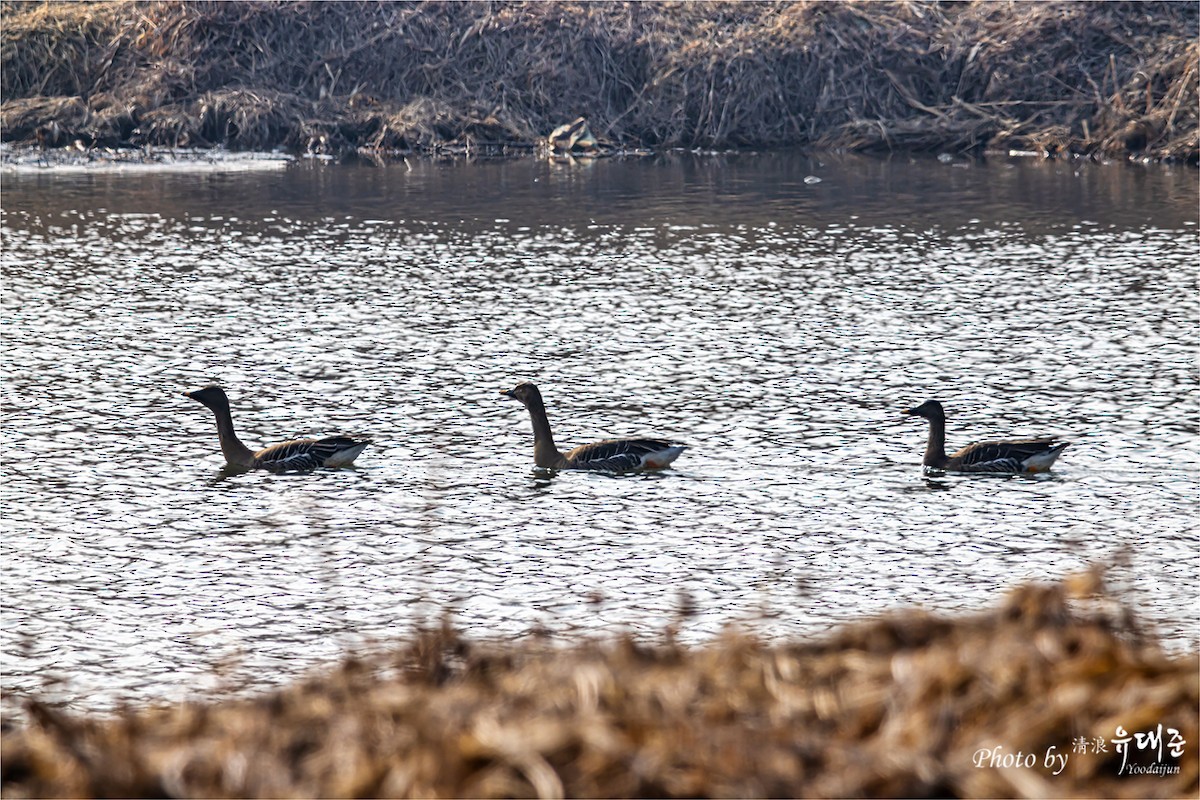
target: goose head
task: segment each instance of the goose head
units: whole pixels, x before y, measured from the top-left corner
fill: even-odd
[[[536,385],[530,382],[523,382],[509,390],[501,390],[500,394],[520,401],[528,408],[532,402],[541,404],[541,395]]]
[[[939,419],[944,420],[945,417],[942,405],[937,400],[928,400],[920,405],[906,410],[902,413],[909,415],[922,417],[930,420]]]
[[[229,409],[229,401],[224,391],[219,386],[213,385],[189,392],[182,392],[183,396],[193,399],[212,409],[221,408]]]

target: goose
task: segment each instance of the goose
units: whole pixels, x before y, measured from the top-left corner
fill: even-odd
[[[925,467],[951,471],[1001,473],[1046,472],[1068,444],[1051,438],[1036,438],[980,442],[969,445],[948,456],[945,451],[945,414],[942,406],[937,400],[929,400],[916,407],[905,410],[904,414],[926,418],[930,424],[930,434],[923,461]]]
[[[310,470],[320,466],[343,467],[351,464],[371,440],[358,440],[345,436],[334,436],[318,439],[313,438],[297,439],[274,444],[256,452],[252,451],[239,440],[234,431],[228,397],[221,387],[214,385],[182,394],[208,407],[215,414],[221,450],[230,466],[245,469],[263,468],[271,470]]]
[[[667,466],[681,454],[686,446],[662,439],[638,438],[611,439],[583,445],[562,454],[555,446],[542,397],[536,384],[524,381],[511,390],[502,390],[500,394],[521,401],[529,411],[534,431],[534,460],[537,467],[549,469],[571,469],[615,472],[642,469],[659,469]]]

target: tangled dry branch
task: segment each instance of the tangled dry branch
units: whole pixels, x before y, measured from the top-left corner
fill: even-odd
[[[223,145],[245,149],[431,149],[450,144],[531,144],[565,121],[585,116],[598,136],[621,145],[702,147],[812,145],[852,148],[961,149],[1002,148],[1197,159],[1199,18],[1195,3],[974,2],[792,3],[686,2],[398,2],[107,2],[59,4],[6,0],[0,48],[3,138],[60,147],[76,140],[104,145]]]

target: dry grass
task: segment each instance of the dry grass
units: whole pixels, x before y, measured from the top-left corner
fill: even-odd
[[[1167,656],[1138,633],[1127,612],[1095,595],[1100,579],[1094,573],[1061,585],[1020,586],[995,611],[957,620],[910,611],[847,627],[820,642],[785,644],[732,633],[701,647],[650,646],[627,640],[554,646],[539,640],[489,646],[469,643],[448,627],[422,632],[390,654],[349,660],[332,672],[265,696],[122,712],[107,720],[76,715],[33,702],[28,724],[3,733],[3,792],[6,797],[94,796],[695,797],[755,796],[1140,797],[1196,796],[1198,786],[1197,659]],[[1176,728],[1186,741],[1178,775],[1118,775],[1118,753],[1074,753],[1078,737],[1112,739],[1118,724],[1135,733],[1159,725]],[[977,768],[971,761],[979,748],[1037,753],[1036,768]],[[1070,760],[1058,777],[1041,764],[1051,746]],[[1147,752],[1131,747],[1130,762],[1146,763]]]
[[[52,3],[2,2],[4,22],[0,51],[3,137],[7,140],[59,144],[227,146],[262,150],[276,145],[327,152],[367,149],[428,151],[447,146],[530,145],[561,124],[585,115],[598,138],[629,147],[815,145],[854,148],[958,149],[1000,148],[1197,160],[1199,16],[1194,3],[988,2],[757,3],[493,2],[140,2]]]

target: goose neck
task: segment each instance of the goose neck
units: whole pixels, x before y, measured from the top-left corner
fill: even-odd
[[[945,451],[945,418],[931,417],[929,421],[930,425],[928,443],[923,462],[925,466],[934,467],[940,467],[948,460]]]
[[[528,404],[534,435],[534,446],[535,464],[540,467],[547,468],[556,468],[563,459],[555,444],[544,405],[538,397],[533,397]]]
[[[216,420],[219,440],[222,452],[230,466],[249,467],[253,466],[254,460],[254,453],[240,441],[235,433],[230,409],[226,406],[212,408]]]

